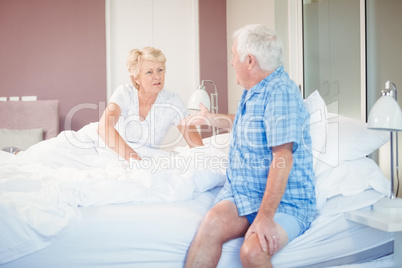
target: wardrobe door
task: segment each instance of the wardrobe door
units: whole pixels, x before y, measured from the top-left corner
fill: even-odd
[[[337,113],[357,119],[362,119],[362,100],[362,96],[361,73],[360,0],[303,0],[303,26],[304,68],[304,86],[305,98],[314,91],[318,90],[328,106],[329,112]]]

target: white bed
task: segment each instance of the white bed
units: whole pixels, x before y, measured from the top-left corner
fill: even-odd
[[[193,150],[182,148],[174,152],[159,152],[169,161],[155,173],[139,168],[129,168],[120,162],[109,161],[107,169],[105,162],[98,162],[96,168],[87,169],[74,161],[75,152],[59,150],[58,154],[68,157],[69,166],[58,165],[56,157],[44,164],[40,159],[25,162],[15,161],[16,155],[0,152],[0,264],[1,268],[27,267],[182,267],[189,246],[201,220],[210,207],[224,180],[224,166],[227,160],[228,133],[204,140],[207,147]],[[305,233],[287,245],[273,260],[274,267],[327,267],[351,264],[357,268],[361,262],[367,267],[392,267],[393,235],[344,219],[344,212],[359,209],[370,209],[371,205],[385,197],[389,187],[389,181],[384,177],[376,164],[366,156],[387,142],[388,136],[380,132],[368,131],[364,123],[348,118],[323,112],[315,113],[318,102],[313,97],[308,104],[312,115],[311,129],[316,160],[315,165],[318,207],[320,214]],[[240,267],[239,250],[242,238],[225,243],[219,267]],[[63,135],[37,146],[40,150],[59,146],[67,136]],[[185,169],[169,166],[171,160],[192,158],[191,165]],[[91,135],[90,126],[85,130],[69,134],[83,142]],[[17,218],[25,215],[27,222],[12,221],[10,216],[16,211]],[[38,155],[28,148],[25,160]],[[107,150],[97,150],[104,156],[111,157]],[[28,246],[9,244],[18,240]],[[206,165],[204,159],[218,160]],[[143,155],[151,156],[153,152],[142,151]],[[85,161],[93,163],[95,158],[88,157]],[[18,193],[17,199],[9,193]],[[32,212],[27,217],[26,208]],[[202,166],[194,167],[195,161]],[[160,166],[163,162],[152,162]]]
[[[152,204],[131,204],[96,206],[88,207],[80,209],[81,218],[75,226],[50,246],[32,254],[5,265],[4,267],[115,267],[182,267],[187,249],[203,216],[210,206],[218,189],[214,189],[199,196],[193,200],[176,203]],[[275,257],[274,262],[275,267],[324,267],[370,260],[387,255],[392,251],[392,236],[386,233],[345,221],[342,212],[337,214],[314,226],[303,236],[287,247]],[[239,256],[239,249],[242,239],[237,239],[226,244],[219,267],[241,267]],[[369,190],[365,196],[374,194]]]

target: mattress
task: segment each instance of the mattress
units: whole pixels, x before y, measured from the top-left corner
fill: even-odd
[[[203,217],[211,206],[216,195],[220,188],[216,188],[200,194],[192,200],[170,203],[149,203],[145,204],[131,203],[112,205],[82,207],[78,210],[80,215],[70,229],[66,231],[51,245],[39,251],[1,266],[3,268],[28,267],[58,267],[62,268],[91,267],[182,267],[190,244]],[[355,200],[361,200],[354,206],[361,206],[382,195],[373,190],[368,190],[360,194],[352,197],[337,197],[328,200],[327,204],[332,212],[323,212],[313,223],[311,227],[307,232],[290,243],[273,258],[274,267],[326,267],[367,261],[391,254],[393,250],[393,238],[392,234],[384,232],[346,220],[343,215],[343,208],[337,210],[331,207],[339,206],[347,198],[349,203]],[[218,267],[241,267],[239,252],[243,239],[239,238],[225,244]],[[361,209],[369,209],[369,205]]]

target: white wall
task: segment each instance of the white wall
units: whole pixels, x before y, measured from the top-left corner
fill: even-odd
[[[254,23],[264,24],[273,29],[275,29],[275,17],[274,15],[275,11],[274,4],[275,0],[227,0],[227,31],[228,65],[228,109],[229,113],[236,113],[238,102],[240,100],[243,88],[236,84],[235,74],[231,65],[230,62],[232,58],[231,49],[233,42],[233,33],[238,29],[248,24],[256,24]]]
[[[127,55],[132,48],[141,48],[145,46],[153,46],[161,49],[167,58],[165,88],[179,93],[186,104],[193,90],[197,88],[199,80],[199,57],[198,34],[198,0],[106,0],[107,69],[108,79],[107,84],[108,100],[118,85],[130,83],[126,65]]]
[[[378,99],[380,95],[380,91],[385,88],[385,82],[389,80],[393,81],[399,90],[398,95],[398,102],[401,108],[402,106],[402,51],[401,47],[402,41],[402,34],[400,27],[402,24],[402,16],[399,14],[402,9],[402,1],[398,0],[367,0],[367,23],[368,27],[367,38],[367,78],[368,102],[367,106],[369,110]],[[390,144],[388,143],[381,148],[379,152],[379,164],[386,177],[390,178]],[[399,166],[402,167],[402,133],[399,131]],[[400,192],[399,197],[402,197],[402,177],[400,177]]]
[[[302,51],[301,10],[299,1],[291,0],[251,0],[247,1],[241,0],[227,0],[227,21],[228,73],[228,91],[229,113],[235,113],[237,109],[237,104],[241,96],[243,89],[236,84],[234,71],[230,64],[231,58],[231,49],[233,42],[233,34],[236,30],[244,25],[258,23],[264,24],[276,31],[278,35],[282,40],[284,45],[283,58],[284,69],[288,72],[292,80],[301,85],[303,84],[303,74]]]
[[[300,87],[303,93],[303,48],[302,41],[303,43],[302,14],[302,2],[293,0],[275,0],[275,30],[280,38],[282,39],[283,45],[283,63],[285,71],[287,71],[291,79]]]

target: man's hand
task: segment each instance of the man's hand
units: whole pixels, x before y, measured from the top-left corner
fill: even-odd
[[[254,233],[256,234],[260,244],[262,251],[268,253],[271,257],[278,251],[279,247],[279,235],[277,231],[275,222],[270,217],[263,216],[258,213],[257,216],[248,230],[244,238],[247,239]],[[269,248],[269,253],[268,251]]]

